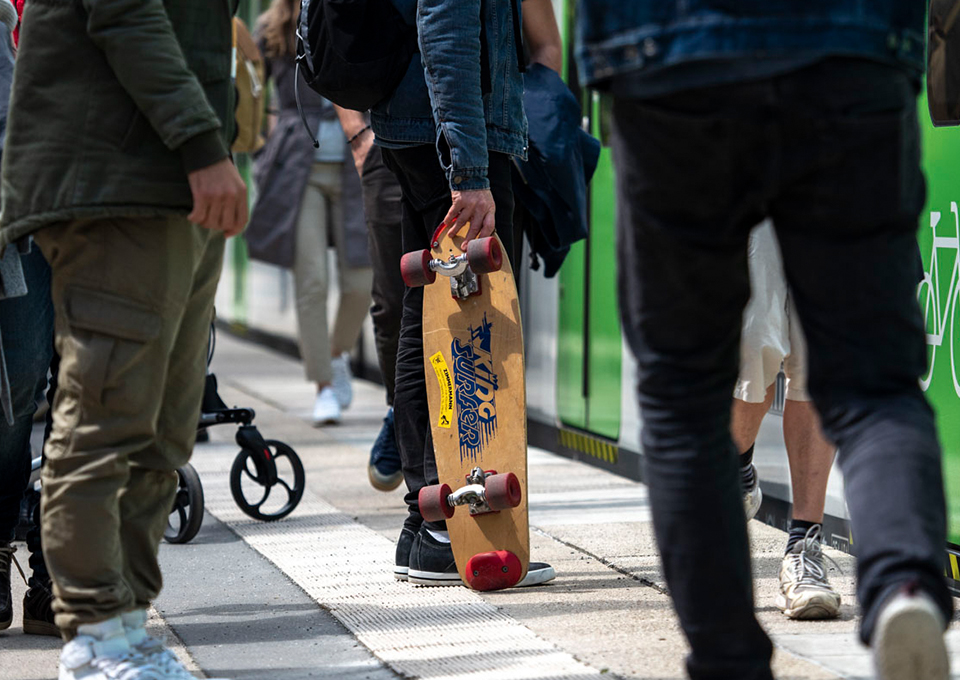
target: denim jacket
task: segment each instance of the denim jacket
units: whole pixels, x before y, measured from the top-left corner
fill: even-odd
[[[918,77],[923,70],[926,1],[914,0],[742,0],[732,3],[728,0],[581,0],[578,28],[577,55],[582,77],[587,83],[601,86],[620,73],[657,70],[667,66],[697,61],[748,57],[781,58],[841,56],[861,57],[899,65]]]
[[[526,158],[527,144],[527,123],[523,108],[523,83],[518,63],[511,3],[518,0],[392,0],[407,22],[418,26],[420,53],[414,56],[404,78],[392,96],[374,107],[371,118],[378,144],[388,147],[401,147],[419,144],[435,144],[452,190],[488,189],[488,151]],[[481,9],[483,17],[490,81],[490,93],[482,93],[481,60]]]

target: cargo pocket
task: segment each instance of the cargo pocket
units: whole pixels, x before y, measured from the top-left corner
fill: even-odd
[[[138,413],[143,409],[150,393],[159,388],[162,370],[154,368],[157,358],[151,361],[149,344],[160,336],[162,321],[160,315],[147,306],[112,294],[78,287],[65,290],[65,311],[70,330],[75,361],[68,361],[67,379],[71,384],[67,387],[82,395],[83,402],[121,413]]]

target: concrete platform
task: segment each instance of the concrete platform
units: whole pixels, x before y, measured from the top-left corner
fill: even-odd
[[[658,567],[645,486],[533,448],[530,452],[530,514],[533,559],[553,563],[559,578],[545,586],[480,595],[463,588],[421,588],[392,580],[393,546],[404,516],[401,490],[382,494],[367,482],[367,458],[386,408],[381,387],[357,381],[355,399],[340,425],[316,429],[308,422],[314,394],[296,361],[221,333],[214,365],[226,403],[256,408],[258,428],[266,438],[282,440],[297,450],[306,468],[307,490],[297,511],[281,522],[263,523],[248,519],[234,504],[228,488],[229,469],[236,454],[235,425],[211,428],[211,443],[197,446],[193,462],[203,479],[207,511],[201,532],[189,545],[162,545],[161,554],[166,584],[151,624],[170,637],[199,677],[254,679],[344,678],[349,679],[428,678],[573,679],[600,677],[669,680],[686,678],[683,661],[686,650]],[[829,550],[838,567],[829,576],[845,600],[840,620],[829,622],[793,622],[775,608],[776,578],[786,534],[751,521],[758,616],[776,644],[775,675],[782,679],[872,678],[869,651],[857,642],[853,559]],[[12,628],[0,634],[0,680],[38,680],[56,677],[58,640],[23,635],[16,617]],[[960,632],[955,624],[947,636],[960,679]],[[710,579],[710,555],[703,555],[703,577]],[[14,598],[22,597],[23,587],[14,571]]]

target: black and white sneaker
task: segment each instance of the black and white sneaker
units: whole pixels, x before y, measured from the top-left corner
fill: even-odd
[[[450,544],[437,540],[424,529],[416,534],[408,528],[404,528],[397,545],[396,562],[394,569],[395,578],[399,580],[408,580],[412,583],[427,586],[449,586],[464,585],[458,573]],[[556,571],[551,565],[541,562],[530,562],[525,577],[513,587],[523,587],[541,585],[556,578]]]
[[[546,583],[556,578],[556,574],[555,570],[551,565],[541,562],[529,562],[528,569],[526,576],[514,587],[523,587],[539,585]]]
[[[394,570],[393,571],[395,579],[401,581],[408,581],[409,562],[411,550],[416,534],[412,529],[405,527],[402,530],[396,546]]]
[[[424,586],[456,586],[462,584],[454,558],[450,542],[443,542],[433,537],[426,528],[422,528],[414,537],[409,556],[408,571],[408,582]]]

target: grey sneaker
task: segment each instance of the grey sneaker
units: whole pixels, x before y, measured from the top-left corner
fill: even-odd
[[[915,588],[907,587],[890,598],[883,606],[871,640],[877,680],[949,680],[950,662],[943,636],[946,627],[943,615],[930,597]]]
[[[345,352],[338,357],[331,359],[332,381],[331,385],[339,403],[340,409],[347,409],[351,404],[353,395],[352,388],[352,375],[350,367],[350,354]]]
[[[761,505],[763,496],[759,484],[759,477],[755,467],[751,464],[753,474],[751,483],[743,489],[743,499],[745,512],[747,521],[751,520],[755,517],[759,510]]]
[[[820,526],[814,526],[807,533],[804,539],[796,543],[783,559],[779,575],[780,591],[776,603],[778,608],[789,618],[807,620],[831,619],[838,616],[841,599],[839,595],[830,585],[826,573],[820,535]]]

